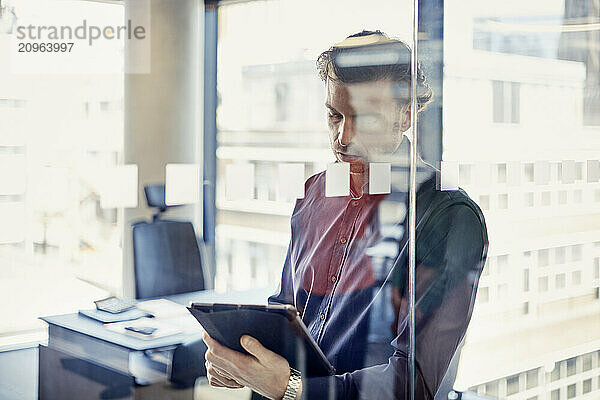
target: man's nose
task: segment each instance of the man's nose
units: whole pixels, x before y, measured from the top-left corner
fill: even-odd
[[[352,118],[347,118],[345,117],[342,124],[340,126],[338,134],[338,140],[341,145],[347,146],[351,143],[353,138],[355,134],[354,129]]]

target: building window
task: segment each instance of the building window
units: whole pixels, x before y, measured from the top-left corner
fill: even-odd
[[[581,271],[574,271],[572,274],[572,284],[575,285],[580,285],[581,283]]]
[[[122,102],[114,101],[101,101],[100,104],[99,108],[101,112],[118,112],[122,111]]]
[[[499,386],[497,381],[495,381],[493,382],[487,383],[485,386],[485,395],[488,396],[493,397],[497,397],[498,395],[498,388]]]
[[[558,200],[559,204],[566,204],[567,202],[567,191],[561,190],[563,191],[559,191],[558,196]]]
[[[275,85],[275,117],[277,122],[284,122],[288,119],[289,97],[289,84],[284,82],[280,82]]]
[[[524,302],[522,306],[522,314],[525,315],[529,314],[529,302]]]
[[[535,182],[534,181],[534,164],[532,163],[527,163],[525,164],[524,165],[524,173],[525,181],[529,183]]]
[[[524,292],[528,292],[529,290],[529,269],[524,269],[523,272],[523,290]]]
[[[573,199],[575,203],[581,203],[582,201],[582,190],[575,190],[573,194]]]
[[[514,375],[507,378],[507,396],[512,395],[519,392],[519,375]]]
[[[592,354],[590,353],[591,354],[586,354],[582,356],[582,367],[583,371],[587,371],[592,369]]]
[[[498,197],[498,209],[507,209],[508,207],[508,194],[499,194]]]
[[[562,179],[562,164],[563,163],[560,162],[556,163],[551,163],[551,179],[555,182],[560,183]]]
[[[555,362],[555,364],[554,368],[551,372],[551,381],[553,382],[559,380],[561,377],[561,363],[559,362]]]
[[[583,162],[579,162],[575,163],[575,179],[579,181],[583,180]]]
[[[497,257],[497,270],[499,274],[502,274],[507,272],[508,262],[509,256],[507,255],[501,255]]]
[[[574,357],[567,360],[567,376],[571,376],[576,374],[576,357]]]
[[[600,279],[600,257],[595,257],[594,260],[594,279]]]
[[[482,210],[489,210],[489,195],[482,195],[480,196],[479,197],[479,206],[480,206]]]
[[[496,81],[492,81],[493,91],[493,122],[498,123],[520,123],[520,83],[516,82]]]
[[[503,163],[504,164],[498,164],[497,167],[497,182],[500,183],[506,183],[507,181],[507,164]]]
[[[524,194],[524,203],[525,207],[533,207],[534,205],[534,193],[532,192],[528,192]]]
[[[552,390],[550,399],[553,400],[560,400],[560,389],[554,389],[556,390]]]
[[[538,375],[539,370],[538,369],[534,369],[534,370],[527,371],[526,376],[526,389],[531,389],[538,386]]]
[[[465,164],[460,164],[459,167],[459,184],[462,185],[467,185],[471,183],[471,165]]]
[[[565,263],[566,257],[566,248],[564,247],[558,247],[554,249],[555,260],[553,261],[557,264],[561,264]]]
[[[538,251],[538,266],[540,267],[544,267],[549,265],[549,249],[541,249],[539,250]]]
[[[591,379],[587,379],[583,381],[583,394],[585,394],[591,392],[592,382],[592,380]]]
[[[489,300],[489,288],[487,287],[480,287],[478,291],[478,298],[479,302],[483,303],[487,303]]]
[[[543,206],[547,206],[551,205],[551,192],[547,191],[546,192],[542,192],[541,198],[541,202]]]
[[[566,277],[564,273],[556,275],[555,280],[555,286],[558,290],[559,289],[565,288],[566,284]]]
[[[567,386],[567,399],[570,399],[575,397],[576,395],[576,384],[572,384]]]
[[[538,278],[538,291],[540,292],[544,292],[548,291],[548,278],[547,276],[543,276],[543,277]]]
[[[582,245],[575,245],[571,247],[571,261],[578,262],[576,261],[581,261],[582,257]]]

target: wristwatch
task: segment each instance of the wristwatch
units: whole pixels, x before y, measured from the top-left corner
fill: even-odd
[[[290,375],[288,383],[282,400],[296,400],[297,395],[300,389],[301,383],[301,373],[293,368],[290,368]]]

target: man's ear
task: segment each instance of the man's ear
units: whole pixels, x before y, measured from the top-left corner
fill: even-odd
[[[410,103],[402,107],[400,115],[401,123],[400,127],[402,132],[406,131],[410,128],[411,124],[411,115],[410,108],[411,110]]]

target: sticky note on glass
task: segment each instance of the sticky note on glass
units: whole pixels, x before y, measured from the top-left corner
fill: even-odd
[[[279,173],[279,177],[277,197],[277,201],[293,201],[296,199],[304,197],[304,175],[305,165],[302,163],[283,163],[278,166]]]
[[[249,200],[254,198],[254,164],[248,163],[242,164],[228,164],[226,167],[226,185],[225,189],[226,199],[235,201],[244,200]]]
[[[134,164],[126,165],[110,167],[102,172],[100,190],[100,204],[101,208],[135,208],[138,204],[138,166]]]
[[[536,161],[534,164],[534,181],[536,185],[547,185],[550,180],[550,165],[549,161]]]
[[[441,161],[441,180],[441,190],[458,190],[459,168],[457,162],[447,161]]]
[[[328,163],[326,171],[326,197],[348,196],[350,193],[350,163]]]
[[[188,164],[179,163],[175,164],[167,164],[165,168],[165,205],[172,205],[193,204],[199,201],[201,188],[200,183],[200,169],[198,164]]]
[[[14,195],[23,194],[26,188],[25,186],[26,182],[25,175],[26,168],[24,155],[2,155],[0,158],[0,195]]]
[[[590,183],[594,183],[600,181],[600,160],[587,160],[587,182]]]
[[[562,161],[561,172],[561,181],[563,184],[567,184],[574,183],[575,181],[575,161],[573,160],[564,160]]]
[[[369,194],[386,194],[391,192],[391,163],[369,163]]]

